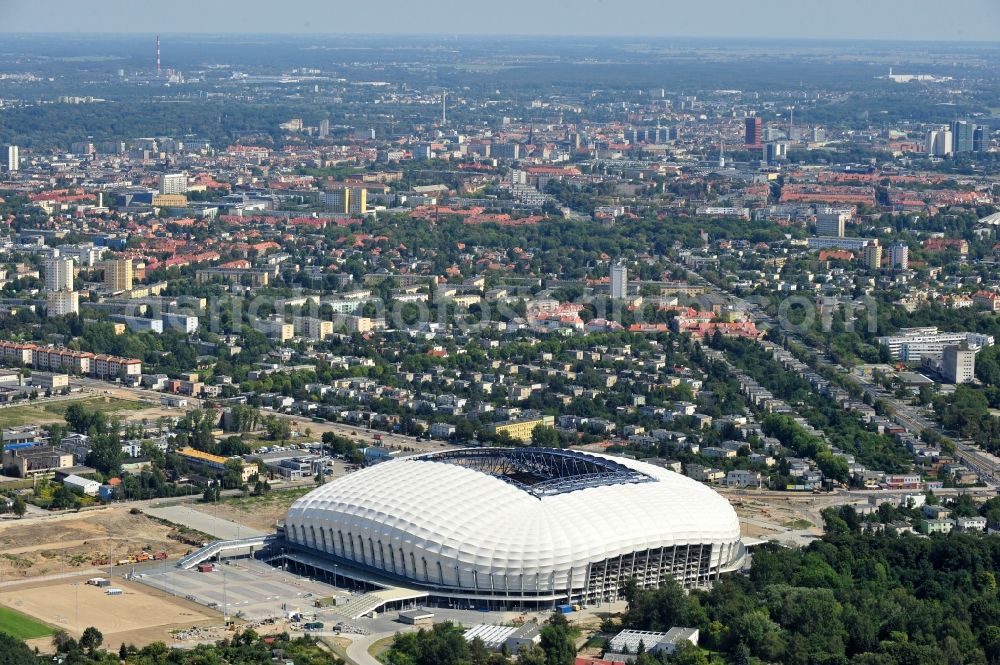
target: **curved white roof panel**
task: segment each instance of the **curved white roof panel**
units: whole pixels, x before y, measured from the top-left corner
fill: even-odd
[[[286,516],[286,534],[291,542],[418,584],[450,589],[555,593],[588,586],[591,566],[617,557],[666,548],[697,548],[702,566],[717,572],[739,557],[740,526],[735,512],[726,499],[702,484],[668,470],[637,461],[581,452],[526,448],[472,449],[403,458],[381,463],[324,485],[295,502]]]

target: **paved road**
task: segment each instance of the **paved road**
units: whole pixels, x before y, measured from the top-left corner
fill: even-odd
[[[385,665],[369,654],[368,650],[370,646],[379,640],[396,634],[391,632],[368,635],[357,636],[346,649],[346,654],[348,661],[354,665]]]
[[[895,421],[914,434],[919,434],[925,429],[935,431],[940,435],[949,438],[955,446],[957,456],[964,464],[972,469],[987,485],[995,485],[1000,479],[1000,463],[995,456],[990,455],[972,442],[948,434],[941,425],[921,414],[917,408],[887,393],[879,393],[877,386],[860,379],[861,384],[866,393],[874,399],[880,398],[888,402],[892,407]]]
[[[925,429],[932,430],[949,439],[955,444],[957,457],[979,475],[980,479],[991,489],[995,489],[1000,481],[1000,462],[995,458],[988,455],[978,446],[969,441],[963,441],[947,433],[937,422],[920,415],[912,405],[897,399],[892,395],[878,391],[876,386],[862,379],[858,382],[863,391],[873,399],[882,399],[892,406],[893,419],[910,433],[917,436]],[[824,358],[824,353],[808,344],[800,335],[791,332],[790,337],[814,356],[818,364],[839,371],[850,372],[850,368],[835,364]],[[679,264],[675,264],[687,273],[690,283],[708,286],[708,291],[724,298],[737,298],[733,294],[712,284],[696,273]],[[774,327],[779,323],[756,306],[750,309],[754,322],[759,326]]]
[[[223,540],[230,540],[257,536],[268,535],[266,532],[260,531],[238,523],[196,510],[188,506],[182,505],[172,505],[170,506],[145,508],[144,512],[154,517],[189,527]]]

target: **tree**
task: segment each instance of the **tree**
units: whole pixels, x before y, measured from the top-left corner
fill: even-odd
[[[65,630],[56,630],[52,638],[52,644],[56,651],[61,652],[66,652],[75,651],[78,647],[76,640],[71,637]]]
[[[986,654],[990,665],[1000,665],[1000,626],[988,626],[982,633],[980,637],[980,642]]]
[[[122,642],[119,649],[119,661],[125,661],[128,656],[128,650],[125,643]]]
[[[91,449],[87,456],[87,464],[96,469],[106,476],[114,476],[119,474],[123,460],[123,455],[119,438],[116,434],[99,434],[92,439]]]
[[[671,661],[675,665],[708,665],[709,661],[704,652],[698,647],[685,640],[679,643]]]
[[[166,462],[166,457],[163,451],[152,442],[150,441],[143,441],[140,445],[140,455],[145,458],[150,460],[152,465],[161,469],[165,468]]]
[[[56,510],[63,509],[74,509],[79,508],[81,502],[80,499],[74,492],[64,485],[60,485],[53,494],[53,498],[51,504],[51,508]]]
[[[546,655],[540,646],[535,645],[530,649],[522,646],[518,652],[517,661],[518,665],[547,665]]]
[[[86,649],[92,654],[100,647],[103,642],[103,635],[97,628],[90,626],[84,630],[79,641],[80,646]]]
[[[26,514],[27,510],[26,503],[23,497],[17,494],[14,499],[12,510],[16,516],[20,519]]]
[[[542,425],[536,425],[531,432],[531,441],[533,446],[555,448],[559,447],[560,442],[559,435],[553,427]]]
[[[73,402],[66,410],[64,418],[74,432],[88,434],[92,432],[101,433],[107,429],[107,419],[103,411],[97,410],[88,410],[81,402]]]
[[[237,458],[227,459],[224,465],[224,470],[222,484],[225,489],[235,489],[240,487],[243,483],[243,476],[244,460]]]
[[[541,631],[539,644],[545,653],[546,659],[546,665],[573,665],[576,655],[575,643],[571,636],[568,621],[563,615],[558,613],[552,615],[547,624]]]
[[[750,651],[746,644],[742,643],[739,643],[733,652],[733,665],[751,665],[751,656]]]
[[[291,435],[291,427],[288,421],[284,419],[280,419],[274,416],[269,416],[265,422],[265,427],[268,433],[269,438],[274,441],[280,441],[287,440]]]
[[[4,632],[0,632],[0,665],[37,665],[40,661],[30,649],[22,642]]]
[[[224,430],[228,432],[250,432],[256,430],[260,423],[261,415],[260,410],[255,407],[247,405],[235,405],[230,408],[228,413],[223,416],[222,422]]]
[[[487,665],[489,661],[490,655],[482,639],[476,636],[469,645],[469,662],[473,665]]]

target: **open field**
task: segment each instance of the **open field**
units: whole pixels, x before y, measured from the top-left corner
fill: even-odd
[[[267,532],[274,532],[276,520],[283,519],[288,509],[294,501],[314,489],[314,484],[285,491],[272,491],[265,495],[246,497],[228,497],[216,504],[193,504],[195,510],[239,523],[252,528]]]
[[[114,596],[107,595],[104,589],[88,585],[81,579],[40,582],[36,585],[22,585],[0,592],[0,604],[75,635],[80,635],[87,626],[94,626],[102,632],[107,644],[118,644],[124,642],[140,645],[156,641],[172,642],[171,630],[211,624],[220,622],[216,612],[142,585],[130,583],[116,578],[112,585],[123,590],[123,594]]]
[[[33,639],[49,636],[55,633],[52,628],[24,614],[6,607],[0,607],[0,632],[4,632],[18,639],[24,640]]]
[[[111,415],[148,409],[152,406],[141,402],[113,398],[95,397],[85,397],[78,399],[53,401],[46,403],[44,400],[29,404],[0,408],[0,427],[13,427],[27,425],[43,424],[63,421],[65,413],[71,404],[81,404],[89,411],[100,411]]]
[[[73,513],[37,519],[13,520],[0,521],[0,576],[3,580],[20,579],[88,569],[94,559],[111,558],[116,560],[138,552],[147,547],[153,552],[167,551],[172,561],[192,547],[169,537],[177,531],[175,527],[155,521],[142,514],[133,515],[127,507],[115,507],[84,513]]]

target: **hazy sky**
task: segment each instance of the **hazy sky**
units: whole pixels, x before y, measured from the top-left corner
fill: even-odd
[[[917,40],[1000,40],[1000,0],[490,0],[138,0],[0,0],[0,32],[155,32],[380,34],[385,33],[562,35],[609,35],[776,38],[781,37]]]

